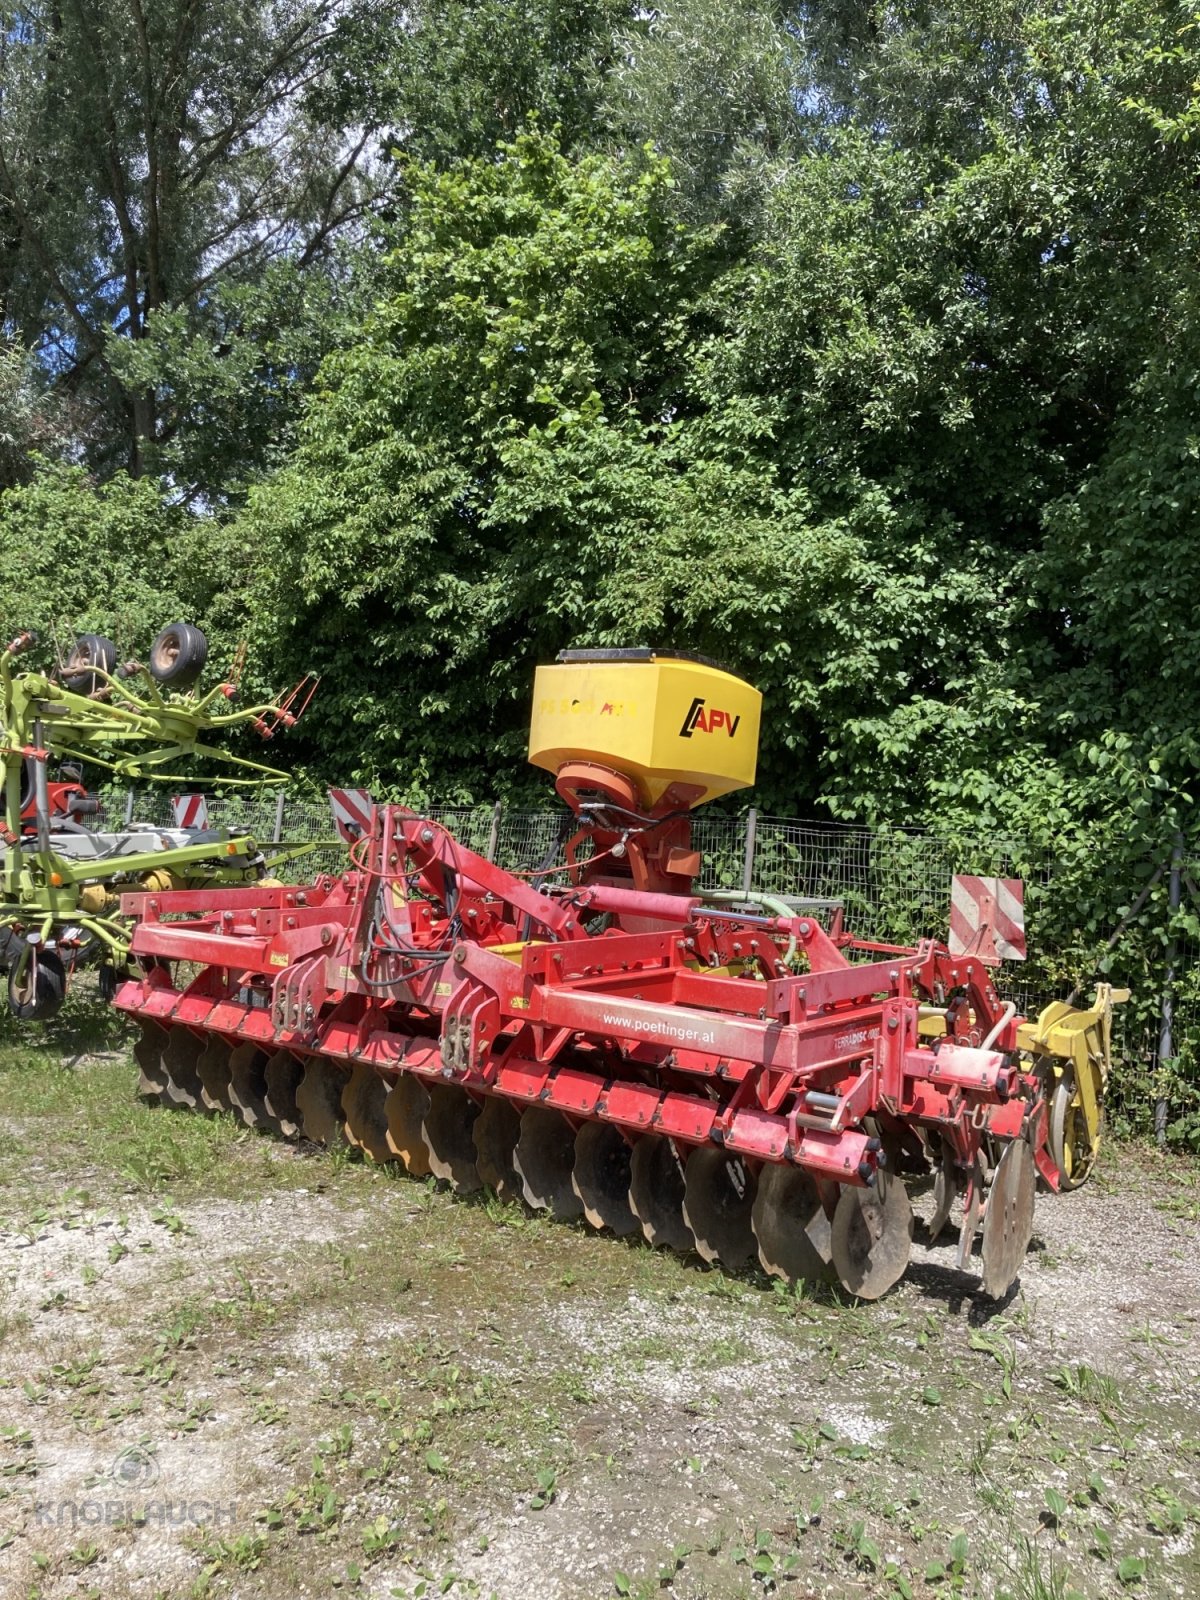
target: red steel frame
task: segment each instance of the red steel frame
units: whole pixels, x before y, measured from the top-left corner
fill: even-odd
[[[1041,1083],[1016,1057],[1017,1015],[999,999],[987,965],[927,940],[912,948],[865,943],[805,916],[771,917],[705,905],[699,896],[644,891],[586,879],[546,892],[466,849],[440,826],[399,807],[380,807],[353,871],[308,887],[252,887],[125,895],[122,910],[137,917],[131,948],[146,970],[120,987],[115,1004],[140,1018],[346,1064],[370,1063],[389,1081],[401,1071],[461,1086],[469,1095],[554,1107],[575,1125],[592,1118],[612,1122],[632,1137],[653,1131],[689,1146],[716,1143],[755,1162],[792,1162],[825,1183],[870,1185],[880,1164],[899,1155],[917,1128],[945,1141],[958,1165],[972,1171],[985,1139],[1028,1137],[1041,1175],[1057,1189]],[[198,976],[176,988],[169,962],[198,963]],[[944,1019],[938,1037],[923,1037],[919,1023],[936,1012]],[[808,969],[796,974],[784,961],[792,940]],[[616,921],[600,932],[587,926],[598,917]]]

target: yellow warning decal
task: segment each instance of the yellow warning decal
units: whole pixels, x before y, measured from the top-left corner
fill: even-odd
[[[528,998],[521,996],[513,996],[510,1001],[510,1004],[513,1009],[529,1009],[530,1002]]]
[[[269,957],[269,962],[272,967],[286,967],[289,963],[289,958],[287,954],[283,952],[272,952]]]
[[[453,993],[453,985],[447,982],[439,982],[435,987],[435,996],[440,997],[447,997]]]

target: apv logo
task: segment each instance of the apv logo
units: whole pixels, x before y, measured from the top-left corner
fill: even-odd
[[[733,716],[728,712],[719,708],[713,708],[706,711],[706,699],[698,697],[693,700],[680,729],[680,737],[689,738],[697,731],[712,733],[723,728],[730,737],[734,736],[740,723],[740,715]]]

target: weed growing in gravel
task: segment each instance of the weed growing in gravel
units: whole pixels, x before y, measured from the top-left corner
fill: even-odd
[[[1115,1380],[1104,1374],[1098,1373],[1086,1364],[1080,1363],[1075,1365],[1065,1364],[1050,1374],[1051,1383],[1072,1398],[1079,1399],[1101,1406],[1111,1407],[1119,1401],[1119,1390]]]

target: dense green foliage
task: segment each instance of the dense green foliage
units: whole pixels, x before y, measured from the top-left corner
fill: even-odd
[[[677,0],[650,11],[614,0],[422,0],[405,8],[318,0],[154,8],[75,1],[6,12],[0,109],[0,295],[10,342],[0,363],[1,624],[93,622],[143,637],[186,604],[227,654],[246,636],[260,683],[319,669],[322,691],[294,748],[312,772],[464,801],[532,789],[521,759],[532,667],[566,644],[659,642],[709,651],[756,681],[767,695],[759,800],[774,809],[1013,834],[1057,862],[1054,939],[1068,977],[1082,973],[1180,832],[1190,859],[1200,706],[1198,484],[1200,15],[1164,0],[785,5],[765,0]],[[1128,961],[1161,970],[1164,940],[1200,935],[1190,911],[1168,920],[1154,888]]]

